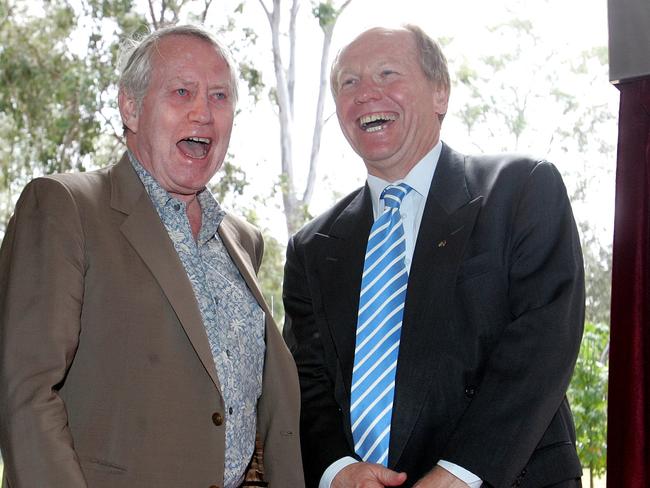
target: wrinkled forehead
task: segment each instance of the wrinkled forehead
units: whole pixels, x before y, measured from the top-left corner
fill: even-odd
[[[169,35],[159,40],[153,48],[151,59],[153,67],[157,68],[172,64],[190,64],[199,61],[204,65],[207,63],[212,63],[221,66],[228,64],[216,46],[212,45],[209,41],[195,36],[187,35]]]
[[[151,55],[151,76],[147,88],[147,93],[154,92],[179,83],[196,86],[204,84],[210,87],[217,87],[225,89],[236,98],[236,85],[228,62],[219,49],[207,40],[192,36],[179,35],[162,38],[153,49]]]

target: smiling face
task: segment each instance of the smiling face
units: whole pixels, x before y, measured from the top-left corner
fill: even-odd
[[[439,115],[447,112],[448,90],[438,86],[426,77],[418,60],[418,51],[413,34],[406,30],[391,30],[379,28],[367,31],[358,37],[341,52],[334,68],[333,81],[338,119],[344,135],[353,148],[363,159],[369,173],[388,181],[393,181],[403,178],[433,147],[439,140],[440,130]]]
[[[227,64],[212,45],[205,40],[187,35],[169,35],[161,39],[153,49],[151,61],[152,70],[149,84],[140,109],[136,100],[128,93],[120,92],[119,103],[123,121],[127,128],[127,145],[144,167],[164,189],[177,198],[189,201],[204,187],[221,165],[226,155],[232,128],[234,113],[230,72]]]

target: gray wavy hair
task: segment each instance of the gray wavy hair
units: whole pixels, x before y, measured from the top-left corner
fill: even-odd
[[[181,25],[165,27],[149,33],[138,39],[132,38],[125,40],[121,45],[118,60],[120,75],[118,83],[119,90],[127,93],[135,99],[139,110],[142,108],[142,103],[150,82],[152,69],[152,53],[161,39],[174,35],[194,37],[205,41],[212,45],[216,51],[224,60],[229,69],[231,94],[234,107],[238,98],[237,82],[238,76],[237,70],[229,50],[206,29],[196,25]]]

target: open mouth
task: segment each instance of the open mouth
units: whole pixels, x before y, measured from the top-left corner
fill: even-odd
[[[367,132],[375,132],[383,129],[387,125],[391,123],[397,119],[397,115],[393,113],[377,113],[375,114],[365,115],[359,118],[359,125],[361,129]]]
[[[195,159],[200,159],[205,158],[209,151],[212,142],[210,138],[196,137],[191,137],[180,140],[176,145],[185,156]]]

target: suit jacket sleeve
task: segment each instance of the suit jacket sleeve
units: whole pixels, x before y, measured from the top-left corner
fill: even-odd
[[[57,391],[74,357],[79,338],[84,286],[84,240],[78,210],[72,196],[63,185],[51,179],[43,178],[34,181],[26,187],[19,201],[4,238],[0,255],[0,440],[5,463],[5,476],[12,488],[46,486],[85,487],[86,483],[73,448],[65,406]]]
[[[298,243],[300,233],[289,240],[284,277],[283,295],[285,310],[284,336],[298,366],[301,395],[301,416],[300,421],[301,443],[306,486],[313,487],[318,486],[319,480],[325,470],[332,462],[345,456],[356,456],[350,448],[343,430],[343,415],[333,395],[334,386],[327,373],[326,355],[324,349],[326,341],[321,340],[314,313],[315,308],[311,298],[317,295],[310,293],[310,287],[304,264],[304,247]]]
[[[513,208],[503,210],[511,212],[509,235],[504,252],[508,271],[507,297],[511,320],[501,332],[488,356],[472,400],[459,421],[442,455],[443,459],[453,462],[475,473],[488,483],[496,487],[509,486],[528,462],[564,399],[578,353],[584,320],[584,279],[580,243],[566,191],[558,171],[549,163],[543,162],[535,165],[513,202]]]

